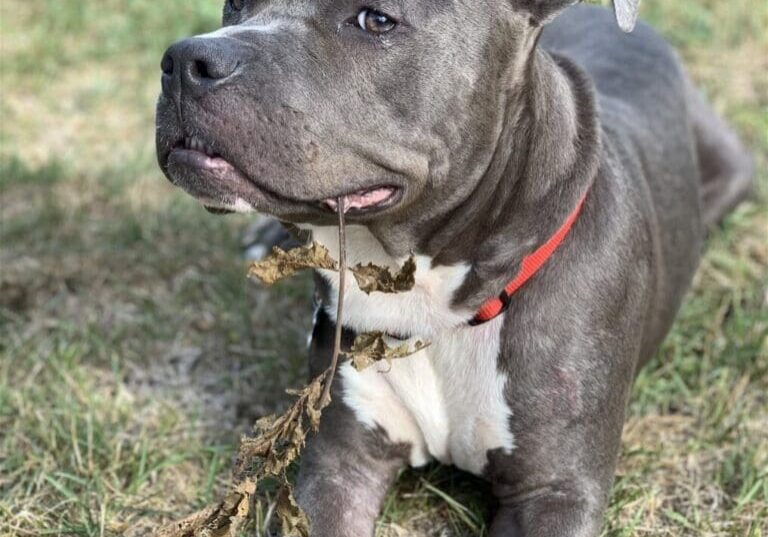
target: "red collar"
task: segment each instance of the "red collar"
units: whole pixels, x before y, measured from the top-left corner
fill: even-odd
[[[574,210],[570,214],[564,223],[549,240],[532,253],[523,259],[517,274],[505,287],[499,296],[489,299],[483,304],[469,323],[472,327],[489,322],[502,314],[509,308],[512,295],[520,289],[530,278],[534,276],[553,255],[566,238],[584,206],[589,190],[581,199]]]

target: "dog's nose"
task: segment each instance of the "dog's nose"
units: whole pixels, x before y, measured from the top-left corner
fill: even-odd
[[[179,42],[171,46],[164,55],[161,63],[162,73],[162,89],[165,94],[178,99],[182,94],[194,97],[200,97],[214,87],[232,76],[239,64],[238,55],[233,45],[223,39],[190,38]]]

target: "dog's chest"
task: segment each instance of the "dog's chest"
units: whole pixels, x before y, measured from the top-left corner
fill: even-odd
[[[411,444],[411,465],[421,466],[433,458],[479,475],[486,467],[488,450],[502,449],[509,452],[513,446],[513,438],[509,428],[510,412],[505,401],[505,377],[497,369],[499,321],[475,329],[463,328],[435,339],[429,348],[405,359],[394,361],[391,365],[385,362],[361,372],[356,371],[349,363],[342,365],[344,399],[362,423],[371,428],[381,427],[393,442]]]
[[[506,376],[498,370],[501,318],[476,328],[467,324],[473,312],[453,309],[450,300],[467,275],[468,266],[432,268],[429,258],[417,258],[416,285],[411,292],[399,294],[366,294],[359,290],[353,278],[348,278],[343,317],[345,325],[359,333],[374,331],[410,336],[408,343],[412,345],[417,341],[429,343],[429,347],[408,358],[378,365],[359,373],[346,363],[341,370],[345,401],[365,426],[384,429],[392,442],[411,444],[411,464],[419,466],[434,458],[477,474],[485,470],[488,450],[502,449],[509,452],[513,446],[513,438],[509,428],[510,412],[505,400]],[[349,264],[373,262],[382,265],[397,266],[405,260],[392,260],[365,228],[349,227],[347,244]],[[312,233],[315,240],[327,246],[335,258],[339,254],[335,241],[337,228],[315,228]],[[330,303],[325,305],[327,313],[335,320],[339,274],[324,271],[323,275],[332,287]],[[393,340],[390,344],[401,345],[403,341]]]

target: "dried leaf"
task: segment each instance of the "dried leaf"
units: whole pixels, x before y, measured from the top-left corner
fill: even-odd
[[[247,520],[250,513],[251,506],[256,489],[256,482],[249,479],[238,485],[221,503],[214,507],[210,507],[180,521],[161,529],[154,533],[154,537],[237,537],[241,528]]]
[[[294,497],[292,487],[286,482],[281,490],[276,507],[276,514],[281,521],[283,537],[309,537],[310,533],[310,522],[307,516],[298,505]]]
[[[355,340],[350,351],[344,353],[348,358],[352,360],[353,367],[359,371],[365,370],[379,362],[385,360],[390,363],[394,360],[408,357],[430,346],[418,340],[413,349],[406,343],[396,347],[390,347],[384,339],[384,334],[380,332],[373,332],[360,335]]]
[[[371,263],[367,265],[358,265],[351,269],[354,275],[360,289],[369,295],[374,292],[391,293],[389,294],[406,292],[412,290],[415,284],[415,280],[416,264],[415,259],[412,255],[405,263],[403,267],[394,276],[388,268],[375,265]]]
[[[244,437],[241,441],[236,464],[236,475],[255,475],[259,478],[269,477],[280,478],[299,455],[304,447],[307,433],[304,426],[305,418],[311,430],[316,432],[319,426],[321,412],[320,403],[325,383],[330,376],[327,370],[302,390],[288,393],[298,396],[295,402],[282,416],[262,418],[255,424],[255,437]]]
[[[320,411],[316,407],[322,393],[323,385],[328,373],[317,378],[308,386],[296,394],[299,398],[286,413],[279,417],[270,417],[259,420],[255,426],[256,438],[242,438],[237,460],[236,472],[242,475],[257,475],[260,479],[269,478],[276,479],[288,495],[281,494],[277,507],[277,515],[283,525],[283,535],[301,537],[308,536],[308,519],[293,499],[291,486],[286,477],[286,471],[299,455],[305,444],[306,436],[304,425],[305,417],[312,422],[316,412],[318,425]]]
[[[293,275],[300,270],[309,269],[321,269],[338,270],[337,262],[331,258],[327,249],[314,241],[310,246],[294,248],[287,252],[278,247],[273,248],[272,254],[264,260],[253,263],[249,270],[249,277],[258,279],[264,284],[269,286]]]
[[[253,263],[249,270],[249,277],[258,279],[264,284],[269,286],[293,275],[300,270],[309,269],[323,269],[339,271],[338,263],[330,257],[329,251],[317,242],[313,242],[310,246],[298,247],[286,252],[278,247],[274,248],[272,254],[264,260]],[[350,269],[354,276],[360,289],[369,295],[374,292],[391,293],[398,293],[410,291],[415,286],[416,260],[412,256],[394,276],[389,268],[375,265],[371,263],[364,265],[360,264]]]
[[[200,511],[181,520],[175,522],[159,529],[153,533],[153,537],[189,537],[198,535],[201,530],[204,526],[206,521],[218,510],[218,506],[213,506]]]

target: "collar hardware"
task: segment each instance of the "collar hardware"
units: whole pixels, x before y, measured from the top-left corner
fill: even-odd
[[[501,292],[499,296],[487,300],[468,323],[471,326],[478,326],[486,323],[505,313],[510,307],[512,297],[529,279],[533,277],[554,254],[568,235],[579,216],[585,203],[589,189],[581,199],[574,210],[570,214],[562,226],[539,248],[524,258],[516,275]]]

